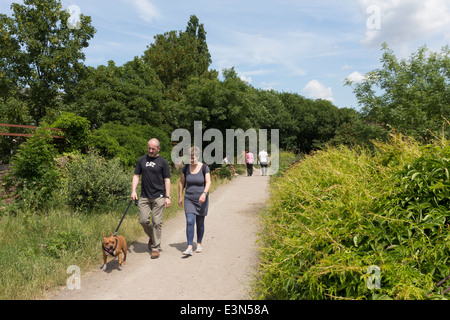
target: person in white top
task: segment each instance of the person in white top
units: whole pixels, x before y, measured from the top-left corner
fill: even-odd
[[[262,149],[259,153],[258,155],[259,161],[261,165],[261,174],[262,176],[267,175],[267,169],[268,157],[268,153],[264,150],[266,149]]]
[[[234,167],[230,162],[228,159],[228,155],[227,154],[223,160],[222,159],[222,164],[226,166],[230,169],[233,176],[237,176],[236,172],[235,171]]]

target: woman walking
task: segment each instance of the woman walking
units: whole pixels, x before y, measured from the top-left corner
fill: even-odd
[[[246,154],[246,160],[247,172],[247,176],[252,176],[253,172],[253,170],[254,156],[252,152],[247,151]]]
[[[190,147],[190,163],[183,166],[179,183],[179,205],[183,207],[183,188],[186,188],[184,198],[184,205],[186,217],[186,232],[188,248],[182,253],[185,255],[192,255],[193,251],[193,241],[195,230],[195,224],[197,227],[197,246],[195,252],[202,252],[202,241],[205,229],[204,222],[206,216],[208,212],[209,198],[209,190],[211,182],[209,167],[205,164],[198,162],[200,149],[196,147]]]

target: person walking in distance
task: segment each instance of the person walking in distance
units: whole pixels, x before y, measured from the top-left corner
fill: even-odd
[[[200,150],[196,147],[192,147],[190,150],[190,164],[186,164],[182,169],[179,184],[179,204],[181,208],[183,205],[183,199],[182,195],[184,186],[186,188],[184,198],[184,205],[186,217],[186,234],[188,248],[182,253],[185,255],[192,255],[193,251],[193,241],[195,230],[195,224],[197,227],[197,247],[195,252],[199,253],[203,251],[202,242],[205,230],[204,220],[208,212],[209,200],[209,189],[211,184],[210,171],[208,166],[198,161]]]
[[[136,189],[139,183],[140,177],[142,174],[141,193],[138,204],[139,214],[139,220],[145,232],[149,237],[148,247],[151,252],[151,258],[155,259],[159,257],[161,249],[161,241],[163,214],[164,208],[168,208],[171,204],[170,191],[170,170],[169,165],[166,159],[159,155],[160,147],[160,142],[155,138],[148,140],[148,154],[140,158],[137,163],[132,180],[132,187],[131,200],[138,199]],[[152,216],[151,222],[149,217]]]
[[[263,176],[267,175],[268,154],[265,150],[266,149],[262,149],[259,153],[258,156],[261,167],[261,175]]]
[[[230,162],[228,158],[228,156],[227,154],[223,160],[222,159],[222,164],[226,165],[230,170],[232,175],[232,176],[236,176],[236,173],[234,167]]]
[[[252,152],[246,152],[246,160],[247,172],[247,176],[252,176],[253,172],[253,170],[254,156]]]

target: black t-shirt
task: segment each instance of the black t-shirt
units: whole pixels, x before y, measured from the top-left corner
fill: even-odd
[[[157,198],[166,196],[165,187],[164,178],[170,178],[170,169],[167,160],[160,156],[153,158],[148,155],[145,155],[140,158],[137,163],[134,173],[142,176],[141,189],[141,197],[146,198]]]

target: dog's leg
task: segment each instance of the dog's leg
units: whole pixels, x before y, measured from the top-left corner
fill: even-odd
[[[122,253],[120,252],[118,253],[119,265],[119,270],[122,265]]]
[[[124,243],[123,250],[124,255],[123,264],[127,263],[126,262],[127,254],[127,245],[128,244]]]
[[[106,271],[106,267],[107,257],[104,251],[102,249],[103,255],[103,265],[101,269],[104,271]]]

